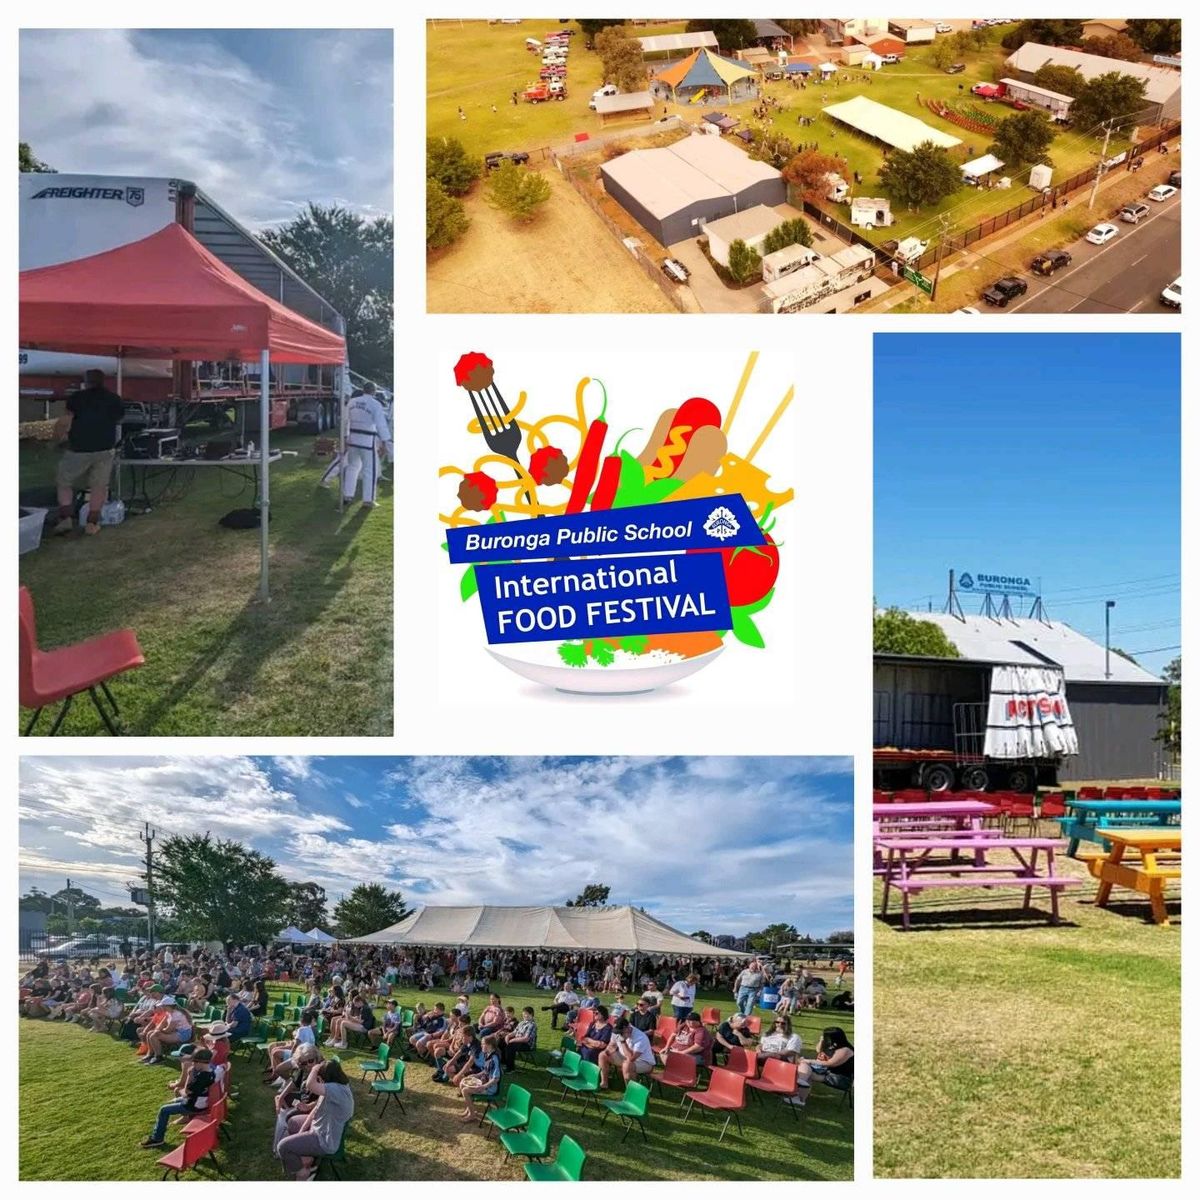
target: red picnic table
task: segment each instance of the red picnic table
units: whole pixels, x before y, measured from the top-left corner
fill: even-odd
[[[883,890],[881,915],[887,915],[891,889],[901,891],[904,931],[910,928],[910,894],[930,888],[974,888],[1021,887],[1025,890],[1024,908],[1030,908],[1033,887],[1045,887],[1050,891],[1052,911],[1051,924],[1059,922],[1058,893],[1062,888],[1077,884],[1078,880],[1054,875],[1054,851],[1063,844],[1060,839],[984,835],[973,837],[955,833],[945,836],[935,833],[911,835],[904,832],[876,837],[876,853],[887,853],[883,871]],[[987,851],[1007,850],[1015,861],[999,864],[987,861]],[[974,860],[957,858],[961,850],[975,850]],[[950,851],[950,859],[933,857],[936,851]],[[1039,874],[1039,854],[1044,854],[1045,874]]]

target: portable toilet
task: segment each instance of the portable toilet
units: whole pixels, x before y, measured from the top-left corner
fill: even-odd
[[[1052,176],[1052,168],[1047,164],[1037,164],[1031,169],[1029,179],[1029,186],[1039,192],[1043,192],[1050,187]]]

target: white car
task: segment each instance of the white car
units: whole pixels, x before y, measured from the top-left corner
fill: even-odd
[[[1158,202],[1162,202],[1177,194],[1178,189],[1168,184],[1162,184],[1153,188],[1147,193],[1147,199]]]
[[[958,314],[981,315],[981,310],[973,306],[965,306],[955,310]]]
[[[1117,226],[1111,223],[1100,223],[1091,229],[1086,236],[1086,241],[1092,244],[1099,245],[1105,244],[1118,236],[1119,231]]]
[[[1163,304],[1177,310],[1181,310],[1182,304],[1182,291],[1181,287],[1182,281],[1179,277],[1160,293],[1160,299]]]
[[[935,25],[935,32],[939,34],[943,34],[952,32],[952,27],[948,24],[943,22]]]

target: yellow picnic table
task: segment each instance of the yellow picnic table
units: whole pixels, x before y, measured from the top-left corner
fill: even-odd
[[[1091,874],[1100,881],[1096,901],[1097,907],[1106,907],[1113,885],[1135,890],[1148,896],[1155,922],[1160,925],[1169,925],[1163,894],[1166,881],[1181,878],[1181,829],[1177,827],[1155,828],[1105,829],[1104,837],[1110,844],[1109,853],[1090,858],[1088,863]]]

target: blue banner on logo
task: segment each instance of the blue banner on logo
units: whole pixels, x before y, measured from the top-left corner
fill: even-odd
[[[731,621],[722,555],[699,553],[480,565],[475,569],[488,643],[492,644],[566,639],[615,638],[641,634],[730,629]]]
[[[453,528],[447,531],[449,558],[452,563],[488,563],[602,554],[636,554],[759,545],[765,540],[741,494],[732,494],[594,512],[540,517],[525,521]]]

